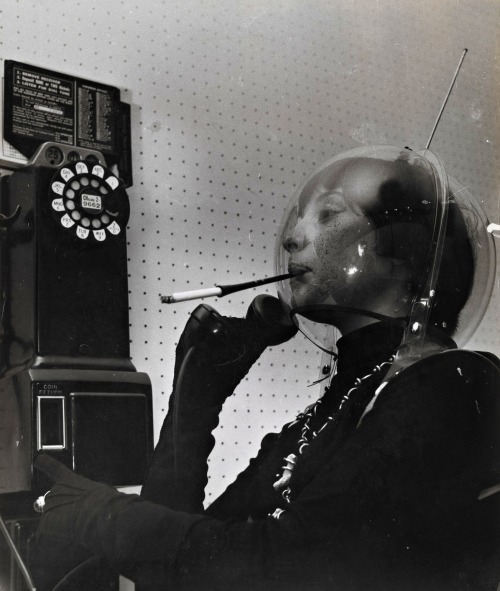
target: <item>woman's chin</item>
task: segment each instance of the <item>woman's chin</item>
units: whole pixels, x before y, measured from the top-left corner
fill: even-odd
[[[291,299],[291,303],[293,308],[308,306],[321,305],[329,303],[336,303],[327,295],[320,293],[316,290],[311,289],[310,286],[304,285],[298,285],[292,290]]]

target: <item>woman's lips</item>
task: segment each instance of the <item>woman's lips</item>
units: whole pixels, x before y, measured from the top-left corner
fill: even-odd
[[[294,263],[288,265],[288,272],[294,277],[291,279],[295,279],[299,278],[307,273],[308,273],[312,270],[310,268],[304,265],[298,264],[292,264]]]

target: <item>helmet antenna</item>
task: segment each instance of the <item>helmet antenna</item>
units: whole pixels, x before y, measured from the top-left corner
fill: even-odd
[[[466,47],[462,53],[461,57],[454,75],[447,93],[445,97],[438,115],[427,143],[426,148],[428,150],[432,140],[438,124],[440,120],[445,107],[449,98],[458,75],[468,49]]]

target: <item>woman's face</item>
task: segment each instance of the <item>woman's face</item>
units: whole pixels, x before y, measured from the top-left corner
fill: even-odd
[[[337,173],[329,176],[328,183],[320,178],[305,187],[300,196],[296,208],[291,212],[282,245],[289,255],[288,267],[290,272],[297,275],[290,280],[293,307],[320,304],[333,304],[383,313],[400,314],[398,308],[407,307],[407,299],[402,289],[403,267],[395,260],[380,256],[376,252],[376,230],[372,221],[362,210],[371,196],[354,186],[345,171],[340,166]]]

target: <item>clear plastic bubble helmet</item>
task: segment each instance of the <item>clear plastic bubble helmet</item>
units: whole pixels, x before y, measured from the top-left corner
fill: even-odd
[[[316,170],[295,192],[284,214],[278,234],[275,252],[276,274],[292,273],[294,277],[279,283],[278,294],[281,302],[301,331],[312,341],[326,351],[332,351],[339,334],[375,321],[391,322],[405,327],[402,347],[410,357],[419,357],[424,342],[429,334],[439,334],[451,338],[460,346],[464,346],[482,319],[492,291],[495,269],[495,252],[492,236],[488,233],[486,216],[469,191],[447,175],[443,165],[433,153],[389,146],[372,146],[350,150],[335,157]]]

